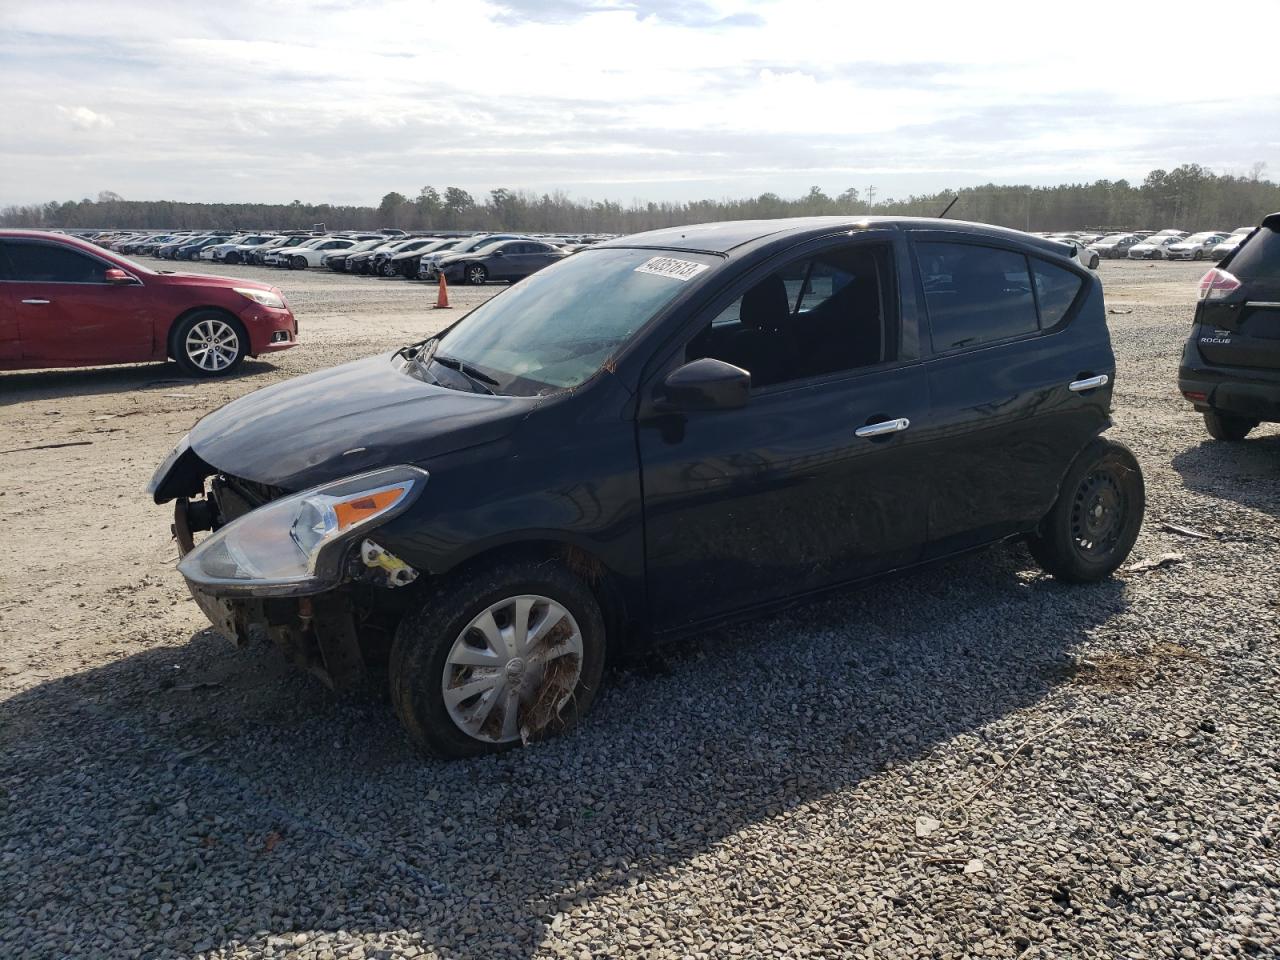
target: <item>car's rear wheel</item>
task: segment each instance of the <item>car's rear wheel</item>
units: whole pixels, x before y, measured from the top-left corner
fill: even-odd
[[[465,275],[468,283],[476,285],[480,285],[486,283],[488,278],[488,273],[486,268],[480,264],[473,264],[467,268]]]
[[[1029,550],[1041,567],[1057,579],[1078,583],[1093,582],[1106,578],[1122,564],[1129,554],[1141,528],[1145,506],[1145,488],[1140,466],[1131,451],[1123,444],[1097,437],[1077,458],[1066,475],[1057,500],[1035,534],[1028,537]]]
[[[207,377],[226,375],[232,372],[241,364],[248,352],[249,342],[247,334],[240,322],[229,315],[214,311],[199,311],[182,320],[173,330],[170,348],[171,355],[188,376]]]
[[[1203,253],[1200,249],[1193,252],[1193,259],[1197,261],[1201,260],[1203,257]]]
[[[1206,428],[1212,438],[1223,441],[1242,441],[1261,421],[1211,410],[1204,412],[1204,420]]]
[[[290,260],[290,268],[297,270],[305,270],[308,265],[306,258],[300,255],[295,255]]]
[[[390,698],[410,738],[423,750],[440,756],[457,757],[496,752],[563,732],[587,712],[598,691],[605,661],[605,627],[599,605],[585,584],[561,565],[544,562],[512,562],[443,582],[417,610],[405,616],[397,630],[389,664]]]
[[[242,256],[238,251],[230,251],[225,255],[224,262],[228,264],[237,264],[241,262]]]

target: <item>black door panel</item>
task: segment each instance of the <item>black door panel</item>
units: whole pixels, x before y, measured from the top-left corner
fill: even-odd
[[[920,366],[882,371],[846,380],[758,394],[742,409],[657,418],[641,425],[639,437],[644,484],[651,614],[658,629],[667,629],[796,593],[910,564],[918,559],[924,539],[925,455],[912,430],[928,416],[925,374]],[[877,439],[858,438],[855,431],[870,421],[909,418],[912,427]]]

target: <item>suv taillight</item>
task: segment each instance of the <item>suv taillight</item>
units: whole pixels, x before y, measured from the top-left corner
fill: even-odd
[[[1226,298],[1241,286],[1241,282],[1230,272],[1215,268],[1208,271],[1201,280],[1199,287],[1199,300],[1218,300]]]

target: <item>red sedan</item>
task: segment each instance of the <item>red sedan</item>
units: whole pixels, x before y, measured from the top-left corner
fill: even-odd
[[[26,369],[174,360],[191,376],[220,376],[235,370],[246,355],[255,356],[296,346],[298,325],[279,288],[246,279],[153,271],[124,257],[72,236],[37,231],[0,230],[0,369]]]

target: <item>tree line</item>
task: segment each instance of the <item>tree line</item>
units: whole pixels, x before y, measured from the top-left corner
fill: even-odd
[[[423,187],[415,197],[389,191],[377,207],[306,204],[191,203],[168,201],[130,201],[108,191],[93,199],[7,207],[0,210],[0,226],[41,228],[308,229],[323,223],[328,230],[395,228],[407,230],[509,230],[560,234],[629,233],[667,226],[723,220],[822,215],[939,216],[950,203],[949,217],[1030,230],[1116,229],[1133,228],[1227,229],[1257,223],[1264,215],[1280,210],[1280,185],[1264,177],[1265,164],[1258,163],[1248,175],[1217,174],[1197,164],[1154,170],[1138,185],[1122,179],[1046,186],[988,184],[951,191],[875,200],[873,187],[865,193],[852,187],[832,196],[815,186],[801,197],[785,198],[769,191],[753,198],[668,202],[579,201],[560,191],[544,193],[498,187],[479,199],[460,187]]]

